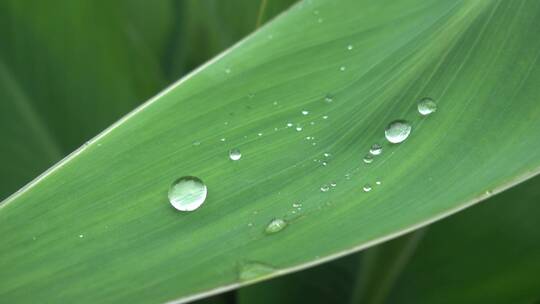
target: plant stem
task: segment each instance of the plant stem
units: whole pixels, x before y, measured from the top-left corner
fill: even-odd
[[[425,233],[427,229],[422,229],[407,235],[367,250],[363,255],[358,274],[356,278],[356,283],[351,296],[350,304],[380,304],[384,303],[392,287],[402,271],[407,264]]]
[[[261,3],[259,7],[259,10],[257,19],[255,29],[257,29],[261,26],[264,16],[267,5],[268,0],[261,0]]]

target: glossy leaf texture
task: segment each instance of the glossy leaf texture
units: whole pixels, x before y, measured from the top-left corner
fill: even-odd
[[[0,210],[0,238],[6,249],[0,253],[0,296],[8,302],[28,302],[36,298],[51,302],[182,302],[307,267],[351,253],[421,227],[471,205],[536,174],[540,163],[540,109],[537,105],[538,96],[540,41],[530,29],[538,26],[540,5],[537,1],[314,1],[300,3],[260,30],[132,112],[15,195],[5,201]],[[173,181],[186,174],[199,177],[208,185],[208,201],[194,213],[178,213],[167,202],[167,190]],[[410,137],[402,144],[391,144],[385,141],[384,129],[392,120],[406,120],[413,127]],[[439,106],[436,112],[424,118],[416,110],[418,100],[430,96]],[[271,235],[264,233],[266,225],[276,217],[288,222],[286,229]],[[383,152],[368,165],[361,160],[373,144],[382,144]],[[235,147],[243,151],[241,160],[232,162],[227,153]],[[368,193],[361,188],[368,183],[373,189]]]

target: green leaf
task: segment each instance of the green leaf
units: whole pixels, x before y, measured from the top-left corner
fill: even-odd
[[[538,28],[540,5],[537,1],[344,1],[305,1],[128,115],[2,204],[0,211],[0,234],[6,250],[0,251],[0,297],[7,302],[131,302],[185,301],[317,264],[376,244],[430,223],[473,204],[497,192],[536,174],[540,163],[540,109],[537,105],[540,71],[537,62],[540,44],[532,28]],[[192,213],[178,213],[167,203],[167,189],[175,179],[191,174],[204,180],[210,192],[203,207]],[[412,134],[403,144],[388,144],[384,138],[384,127],[395,119],[406,119],[412,124]],[[422,97],[431,97],[438,103],[438,111],[426,118],[417,114],[416,103]],[[288,221],[286,229],[270,236],[264,233],[266,225],[276,217]],[[383,144],[383,153],[370,164],[363,164],[362,158],[374,143]],[[228,159],[228,149],[239,148],[244,156],[236,163]],[[320,192],[320,186],[334,182],[338,185],[329,192]],[[322,166],[323,153],[331,153],[327,166]],[[373,184],[373,191],[364,193],[362,184]],[[290,122],[302,127],[300,132],[285,125]],[[302,203],[301,211],[292,207],[292,203]],[[246,278],[243,271],[260,276]],[[334,102],[324,101],[329,93]]]
[[[328,303],[340,297],[338,303],[485,303],[532,303],[540,297],[540,283],[536,279],[540,266],[540,245],[536,240],[540,237],[536,222],[540,211],[537,203],[540,199],[540,177],[536,177],[459,214],[412,233],[379,245],[359,253],[297,273],[240,289],[239,294],[240,303],[253,303],[257,301],[264,303],[298,303],[302,297],[310,296],[309,303]],[[358,266],[354,263],[345,264],[344,259],[351,261],[361,260]]]
[[[393,292],[386,303],[457,303],[533,303],[540,298],[540,282],[537,277],[540,272],[540,251],[538,221],[540,213],[540,177],[536,178],[512,189],[470,210],[430,227],[415,254],[397,282]]]

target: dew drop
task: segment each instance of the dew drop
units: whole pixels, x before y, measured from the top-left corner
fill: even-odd
[[[289,123],[291,122],[287,123],[286,127],[287,126],[288,127],[292,127],[293,125],[293,123]]]
[[[329,116],[327,115],[325,115],[321,117],[325,120],[328,119]]]
[[[263,133],[259,133],[257,134],[259,137],[263,136]]]
[[[335,182],[331,182],[330,185],[333,189],[334,188],[337,186],[337,183]]]
[[[220,140],[221,142],[225,142],[226,140],[226,138],[221,138]]]
[[[80,233],[79,238],[84,238],[84,236],[85,235],[81,234]]]
[[[287,225],[287,223],[282,219],[277,218],[270,221],[270,222],[265,229],[265,231],[267,234],[271,234],[276,233],[284,229]]]
[[[207,188],[205,184],[199,178],[192,176],[186,176],[176,180],[170,187],[168,194],[169,201],[173,207],[180,211],[191,211],[195,210],[201,206],[205,200],[207,195]]]
[[[347,50],[352,50],[353,49],[353,45],[348,45],[347,48]]]
[[[192,145],[194,146],[198,146],[202,143],[199,141],[193,141]]]
[[[322,166],[327,166],[328,164],[328,162],[324,161],[321,162]]]
[[[367,184],[366,183],[363,187],[363,191],[366,192],[368,192],[372,190],[372,189],[371,185]]]
[[[327,158],[328,158],[332,155],[330,153],[326,152],[322,154],[324,155],[323,156]]]
[[[376,181],[376,185],[381,185],[381,181]]]
[[[421,115],[426,116],[436,111],[437,109],[437,105],[433,100],[433,99],[427,97],[422,99],[418,102],[418,111]]]
[[[293,203],[292,206],[293,208],[297,208],[302,207],[302,204],[300,203]]]
[[[240,159],[242,156],[241,152],[238,148],[234,148],[229,151],[229,158],[234,161],[240,160]]]
[[[366,155],[363,159],[364,163],[369,164],[373,162],[373,158],[372,156],[368,154],[369,155]]]
[[[301,113],[303,114],[301,115],[308,115],[309,113],[309,111],[305,110],[304,109]]]
[[[296,131],[300,132],[301,131],[304,129],[300,126],[297,126],[296,129]]]
[[[403,120],[397,120],[392,122],[386,127],[385,132],[385,136],[388,141],[392,143],[400,143],[406,140],[409,135],[410,135],[411,131],[411,126],[407,121]]]
[[[369,152],[371,153],[369,154],[376,155],[380,155],[382,152],[382,146],[378,144],[373,144],[375,145],[372,145]]]
[[[329,186],[325,184],[326,185],[322,185],[320,188],[321,192],[327,192],[331,189],[330,188]]]
[[[346,70],[346,67],[345,66],[341,66],[340,68],[340,72],[341,70],[342,72]]]
[[[327,96],[326,94],[324,101],[325,99],[325,102],[329,103],[333,102],[334,99],[333,96],[332,96],[328,94]]]
[[[246,261],[240,264],[239,267],[238,276],[239,280],[244,281],[254,281],[265,277],[275,272],[275,268],[269,265],[258,262]]]

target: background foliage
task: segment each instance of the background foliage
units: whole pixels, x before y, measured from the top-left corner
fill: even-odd
[[[0,136],[4,143],[1,151],[0,198],[6,197],[129,111],[202,63],[254,30],[259,10],[258,1],[165,1],[151,2],[139,0],[121,1],[29,1],[5,0],[0,3],[0,110],[1,120]],[[535,178],[480,205],[422,230],[376,247],[314,268],[262,283],[204,301],[227,303],[264,303],[309,301],[313,303],[344,302],[379,303],[536,303],[540,296],[540,285],[536,274],[540,272],[540,245],[536,219],[540,214],[540,180]],[[294,1],[270,0],[265,15],[264,21],[288,7]]]

